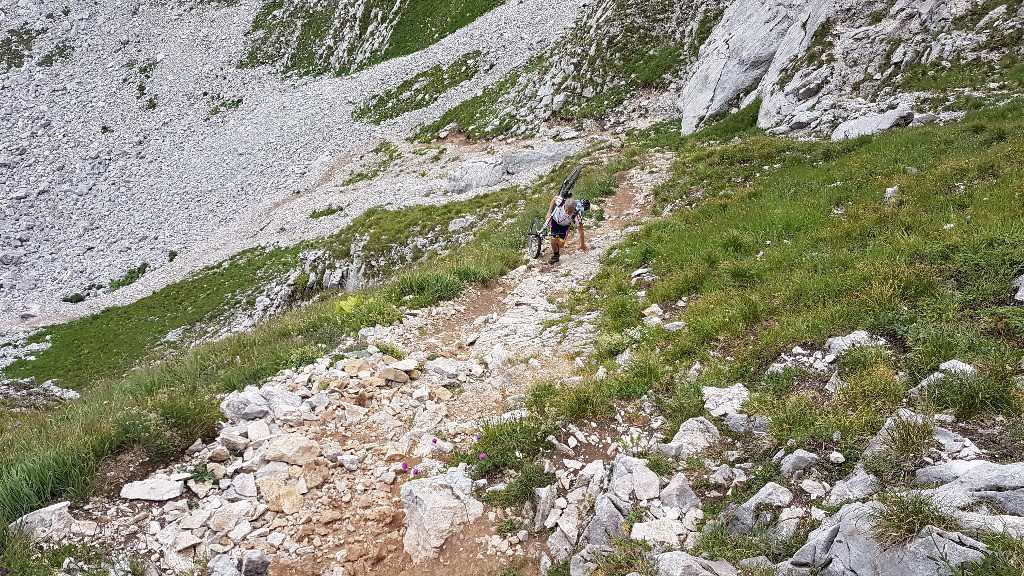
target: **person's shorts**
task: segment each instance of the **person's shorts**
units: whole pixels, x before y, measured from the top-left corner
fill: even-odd
[[[553,221],[551,223],[551,235],[559,238],[565,240],[570,227],[569,225],[562,226]]]

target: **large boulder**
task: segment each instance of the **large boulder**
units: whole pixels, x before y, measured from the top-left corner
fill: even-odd
[[[933,500],[947,506],[963,509],[979,501],[986,501],[997,505],[1008,513],[1019,516],[1024,516],[1024,462],[1008,464],[999,464],[988,462],[983,462],[972,466],[963,466],[959,476],[933,490],[927,492],[932,494]],[[918,470],[918,479],[934,479],[940,477],[934,468]]]
[[[839,125],[832,134],[831,139],[836,141],[874,134],[898,127],[909,126],[914,118],[914,112],[906,109],[897,109],[882,114],[866,116],[849,120]]]
[[[737,0],[727,7],[721,20],[699,51],[699,57],[686,79],[677,106],[682,117],[681,126],[683,134],[695,132],[707,117],[718,112],[759,83],[771,65],[786,33],[797,21],[803,1],[797,0],[791,3],[755,0]]]
[[[780,565],[778,574],[837,576],[950,576],[952,567],[982,559],[987,549],[985,545],[962,534],[927,526],[907,544],[893,547],[885,547],[875,540],[873,514],[882,506],[878,502],[846,504],[835,516],[828,519],[808,536],[807,543],[797,551],[791,560]]]
[[[401,496],[405,512],[405,523],[407,530],[403,541],[405,551],[411,556],[414,563],[437,557],[440,548],[459,526],[473,522],[483,514],[483,505],[472,497],[473,481],[467,474],[467,468],[465,463],[438,476],[409,481],[401,487]]]

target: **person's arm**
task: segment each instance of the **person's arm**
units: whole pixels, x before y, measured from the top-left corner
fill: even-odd
[[[556,200],[557,197],[554,198],[553,197],[549,206],[549,209],[545,218],[545,223],[549,220],[554,209]]]
[[[584,251],[584,252],[589,251],[589,247],[586,245],[585,238],[585,233],[582,219],[580,219],[578,227],[580,240],[580,249]]]

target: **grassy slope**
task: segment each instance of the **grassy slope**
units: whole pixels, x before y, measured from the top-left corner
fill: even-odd
[[[247,67],[278,65],[282,72],[306,75],[347,74],[383,61],[422,50],[470,23],[491,9],[502,4],[505,0],[407,0],[403,5],[388,42],[363,62],[356,62],[356,54],[367,41],[371,20],[377,12],[390,13],[398,0],[372,0],[364,4],[359,15],[359,37],[347,39],[336,37],[340,9],[345,9],[338,2],[316,4],[308,1],[290,5],[278,0],[268,0],[257,13],[248,33],[249,46],[238,66]],[[339,55],[331,46],[348,45],[348,53]]]
[[[906,391],[945,360],[956,357],[979,366],[981,377],[948,381],[915,407],[924,411],[946,411],[981,424],[994,414],[1010,418],[1009,432],[1020,427],[1023,398],[1012,380],[1024,355],[1024,308],[1010,306],[1011,280],[1024,270],[1024,101],[1003,107],[974,113],[958,124],[903,130],[843,143],[799,142],[754,133],[729,144],[710,146],[659,128],[636,136],[641,144],[668,146],[676,157],[671,181],[655,190],[658,207],[675,206],[673,215],[650,223],[614,248],[592,285],[570,301],[573,311],[600,310],[602,334],[596,342],[599,362],[612,369],[613,377],[572,386],[543,385],[533,389],[529,406],[540,416],[572,420],[610,415],[616,402],[639,397],[652,389],[673,424],[704,413],[701,387],[745,383],[755,394],[747,409],[773,418],[767,443],[743,443],[756,463],[750,482],[723,500],[706,503],[711,518],[729,503],[740,503],[780,473],[767,460],[790,439],[820,454],[836,448],[845,454],[848,462],[829,471],[836,479],[847,473],[886,417],[903,404]],[[795,370],[765,377],[767,366],[797,343],[819,347],[825,338],[860,328],[883,334],[893,349],[865,348],[845,356],[838,369],[847,386],[834,396],[824,394],[815,376]],[[737,538],[714,529],[699,551],[730,559],[765,553],[774,560],[784,559],[800,542],[774,542],[767,535]],[[892,454],[867,464],[889,483],[906,483],[905,462],[919,462],[930,441],[930,432],[906,429]],[[677,333],[643,326],[641,310],[655,302],[688,325]],[[630,273],[647,266],[659,277],[648,286],[630,286]],[[629,347],[634,358],[616,375],[612,357]],[[708,368],[695,383],[683,377],[696,359]],[[882,202],[886,187],[900,186],[894,203]],[[715,138],[745,131],[740,122]],[[1020,559],[999,557],[992,561],[1004,567]],[[674,305],[683,296],[690,298],[685,309]]]

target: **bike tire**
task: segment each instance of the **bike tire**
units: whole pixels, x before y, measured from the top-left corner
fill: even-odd
[[[536,259],[539,258],[542,250],[542,242],[540,234],[530,234],[527,239],[527,254],[528,258]]]

